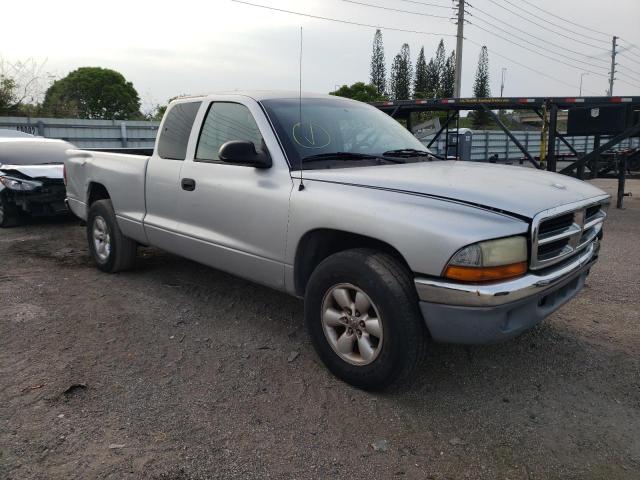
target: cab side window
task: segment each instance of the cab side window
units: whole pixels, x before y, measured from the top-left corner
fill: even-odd
[[[186,156],[186,152],[189,139],[196,115],[202,102],[187,102],[185,103],[178,103],[170,108],[164,121],[158,144],[158,156],[163,159],[180,160],[184,160]]]
[[[219,161],[218,151],[224,143],[234,140],[252,141],[258,151],[262,146],[263,140],[258,127],[252,115],[247,107],[238,103],[222,102],[214,102],[209,108],[200,133],[195,157],[195,161]]]

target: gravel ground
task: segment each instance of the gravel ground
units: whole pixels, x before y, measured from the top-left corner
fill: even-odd
[[[622,479],[640,479],[640,180],[629,180],[626,210],[610,209],[600,263],[594,268],[583,293],[541,325],[507,344],[473,348],[433,345],[414,383],[404,390],[379,395],[359,391],[334,379],[316,358],[303,328],[301,301],[151,248],[140,251],[137,270],[115,275],[102,274],[93,267],[87,253],[84,230],[72,220],[42,222],[0,231],[0,477],[9,479],[128,478],[174,479],[235,478]],[[594,182],[613,193],[616,184],[609,179]]]

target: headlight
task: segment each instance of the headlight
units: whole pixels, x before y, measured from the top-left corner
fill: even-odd
[[[18,191],[31,191],[36,189],[42,186],[42,182],[24,180],[5,176],[0,177],[0,182],[7,188],[11,190]]]
[[[481,282],[508,279],[522,275],[527,271],[527,239],[523,236],[517,236],[476,243],[463,248],[452,257],[445,270],[444,276],[449,279],[467,282]]]

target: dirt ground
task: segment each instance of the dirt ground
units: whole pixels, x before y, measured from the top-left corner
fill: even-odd
[[[318,361],[303,328],[301,301],[154,249],[140,250],[137,270],[112,276],[97,271],[88,257],[83,228],[74,220],[48,221],[0,231],[0,479],[138,479],[270,478],[585,479],[639,479],[640,467],[640,180],[631,180],[625,210],[610,209],[601,258],[581,295],[535,329],[506,344],[473,348],[433,345],[414,383],[402,391],[374,395],[354,389],[333,378]],[[609,179],[595,182],[613,194],[616,185]]]

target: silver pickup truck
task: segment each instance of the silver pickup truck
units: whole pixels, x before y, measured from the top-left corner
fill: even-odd
[[[66,163],[68,205],[86,224],[89,249],[99,269],[110,273],[134,267],[137,245],[151,245],[305,299],[305,321],[315,349],[328,368],[338,377],[361,388],[382,388],[411,376],[429,340],[475,345],[508,339],[537,324],[578,293],[597,257],[609,196],[583,181],[534,169],[438,159],[396,121],[369,105],[338,97],[265,92],[233,93],[179,99],[171,103],[161,124],[154,154],[150,157],[72,150]]]

